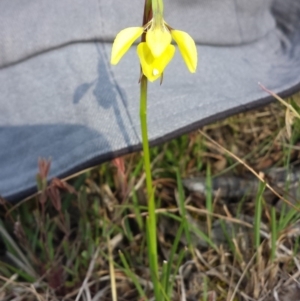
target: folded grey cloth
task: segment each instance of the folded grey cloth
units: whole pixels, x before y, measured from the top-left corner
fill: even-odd
[[[144,0],[51,0],[1,0],[0,8],[0,195],[11,201],[20,199],[34,191],[36,186],[37,161],[39,157],[52,158],[51,176],[65,176],[82,169],[141,148],[139,112],[139,90],[138,81],[140,69],[135,46],[130,49],[116,67],[109,64],[112,43],[117,33],[124,28],[132,26],[141,26]],[[165,70],[163,86],[156,82],[149,84],[148,116],[149,136],[152,144],[157,144],[211,122],[270,102],[272,98],[258,86],[258,82],[284,97],[300,90],[300,0],[165,0],[165,19],[173,28],[186,31],[195,39],[198,48],[199,62],[196,74],[190,74],[185,67],[178,50],[174,58]]]

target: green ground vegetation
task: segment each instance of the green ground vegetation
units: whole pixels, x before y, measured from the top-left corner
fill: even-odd
[[[299,294],[297,283],[300,273],[299,252],[300,214],[298,202],[289,192],[289,179],[286,180],[284,192],[276,190],[276,183],[270,184],[265,176],[265,170],[282,167],[288,170],[296,166],[300,158],[300,121],[297,117],[299,94],[286,101],[293,110],[277,102],[263,108],[234,116],[151,149],[152,174],[155,191],[159,264],[159,277],[156,281],[161,288],[161,300],[295,300],[291,294]],[[135,153],[106,163],[66,179],[54,179],[48,185],[46,179],[48,161],[40,161],[37,180],[39,189],[38,194],[12,205],[1,199],[0,216],[0,234],[3,240],[0,252],[0,300],[6,301],[17,300],[88,300],[153,300],[153,285],[150,274],[146,232],[147,210],[146,186],[141,153]],[[246,177],[254,171],[262,180],[251,198],[249,192],[233,201],[221,198],[213,190],[213,179],[218,176],[234,175],[238,177]],[[205,177],[206,195],[192,192],[184,187],[182,179],[200,175]]]

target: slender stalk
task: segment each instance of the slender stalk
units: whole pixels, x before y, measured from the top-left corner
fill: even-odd
[[[161,0],[152,0],[152,9],[154,18],[157,17],[161,17],[162,19],[163,15],[163,1]]]
[[[156,230],[156,220],[155,207],[154,192],[152,182],[149,145],[148,137],[147,120],[147,78],[142,74],[140,81],[140,114],[141,128],[143,149],[144,171],[145,169],[146,179],[147,194],[148,204],[148,216],[146,226],[147,224],[146,234],[147,232],[148,255],[151,273],[151,278],[153,283],[154,289],[154,294],[156,301],[161,300],[160,287],[158,269],[157,239]],[[143,19],[143,25],[147,24],[151,20],[152,16],[152,8],[153,0],[145,0],[144,14]],[[146,34],[145,36],[145,32],[142,36],[142,42],[145,42]]]
[[[150,199],[152,194],[152,181],[151,170],[150,159],[149,144],[148,139],[147,118],[147,78],[143,75],[141,79],[140,90],[140,114],[141,126],[142,138],[144,157],[144,166],[146,174],[146,182],[148,194],[148,198]]]
[[[157,301],[160,299],[159,289],[158,282],[158,263],[157,246],[156,223],[154,192],[152,182],[151,168],[148,136],[147,121],[147,78],[143,75],[141,79],[140,88],[140,112],[141,128],[142,136],[143,152],[144,166],[146,177],[147,196],[148,202],[148,225],[147,229],[148,233],[148,250],[151,273],[152,280],[154,285],[154,293]]]

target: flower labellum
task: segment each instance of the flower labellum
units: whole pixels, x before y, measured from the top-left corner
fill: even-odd
[[[124,29],[118,33],[113,44],[111,56],[111,64],[116,65],[136,40],[145,32],[146,36],[146,42],[141,42],[137,47],[137,52],[140,62],[143,74],[152,82],[161,77],[166,67],[172,59],[175,53],[175,48],[171,43],[173,39],[177,44],[184,61],[188,69],[191,73],[195,73],[197,66],[197,49],[194,41],[190,35],[185,32],[173,29],[169,27],[163,18],[163,5],[162,0],[152,0],[152,7],[153,17],[151,21],[143,27],[132,27]]]
[[[144,42],[139,44],[137,48],[137,52],[139,57],[143,73],[148,79],[148,80],[152,82],[157,79],[160,78],[165,68],[173,57],[175,52],[175,47],[172,45],[168,45],[161,55],[157,57],[154,56],[149,47],[147,43]]]

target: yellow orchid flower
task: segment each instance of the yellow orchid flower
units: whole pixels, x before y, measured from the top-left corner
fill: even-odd
[[[140,43],[137,47],[137,53],[139,57],[143,73],[151,82],[161,77],[165,68],[172,59],[175,52],[175,48],[171,43],[173,39],[177,44],[184,61],[186,63],[188,70],[192,73],[196,72],[197,62],[197,49],[194,41],[188,33],[181,31],[172,29],[163,19],[163,4],[162,0],[152,0],[152,10],[153,16],[152,20],[143,27],[133,27],[127,28],[119,32],[116,37],[113,44],[111,56],[111,64],[116,65],[135,41],[137,39],[145,32],[146,36],[146,42]]]

